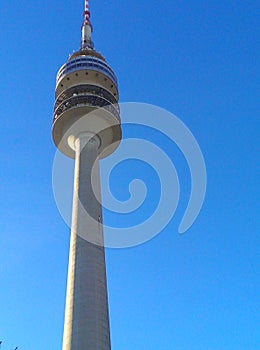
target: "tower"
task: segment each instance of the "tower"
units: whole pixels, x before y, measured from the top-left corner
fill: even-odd
[[[82,40],[80,49],[71,55],[68,60],[58,71],[56,82],[56,99],[54,109],[52,135],[55,144],[62,153],[75,159],[74,188],[73,200],[71,234],[64,329],[63,344],[63,350],[111,350],[110,339],[106,275],[100,187],[99,159],[108,156],[116,149],[121,139],[120,113],[118,105],[118,89],[116,76],[101,54],[95,51],[92,39],[92,26],[90,22],[90,16],[88,0],[85,0],[85,6],[84,19],[82,27]]]

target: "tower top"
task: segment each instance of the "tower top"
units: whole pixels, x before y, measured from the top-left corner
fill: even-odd
[[[94,45],[92,41],[92,32],[93,28],[91,24],[90,17],[89,4],[89,0],[85,0],[85,4],[84,17],[82,28],[82,38],[81,49],[93,49],[94,47]]]
[[[83,25],[90,25],[91,27],[90,18],[89,4],[89,0],[85,0],[85,7],[84,16],[84,20]]]

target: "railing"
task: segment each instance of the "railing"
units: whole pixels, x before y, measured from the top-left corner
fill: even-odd
[[[89,56],[83,57],[85,56],[81,56],[69,61],[62,66],[58,72],[56,81],[57,85],[63,77],[68,74],[72,72],[77,71],[81,69],[90,70],[94,70],[103,73],[105,73],[114,83],[117,87],[117,79],[112,69],[107,63],[100,59]]]
[[[103,108],[107,110],[114,115],[119,122],[120,122],[120,114],[119,107],[120,106],[111,104],[110,102],[103,98],[95,95],[81,95],[70,98],[63,102],[55,109],[54,114],[54,121],[63,113],[68,110],[74,108],[78,107],[87,106],[99,108]]]
[[[59,105],[66,100],[72,97],[83,95],[91,94],[92,95],[97,95],[104,98],[113,104],[117,104],[117,99],[109,92],[103,88],[98,86],[87,84],[82,85],[74,86],[68,89],[64,92],[59,95],[56,101],[54,109],[56,110]]]

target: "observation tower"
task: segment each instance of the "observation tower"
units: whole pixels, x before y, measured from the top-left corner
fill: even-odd
[[[68,60],[58,71],[56,82],[56,90],[52,134],[55,145],[63,154],[75,159],[74,188],[68,274],[63,343],[63,350],[111,350],[109,323],[108,304],[102,216],[100,185],[99,159],[108,156],[118,147],[121,137],[120,113],[118,105],[118,86],[115,74],[102,55],[95,50],[92,40],[92,28],[88,0],[85,0],[84,20],[82,27],[82,40],[80,49],[71,55]]]

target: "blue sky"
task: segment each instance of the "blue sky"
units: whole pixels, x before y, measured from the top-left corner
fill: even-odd
[[[121,102],[134,101],[154,104],[167,109],[183,120],[196,137],[204,154],[208,177],[208,189],[203,209],[194,225],[185,235],[178,235],[177,230],[187,202],[190,188],[188,169],[181,154],[157,135],[160,146],[170,154],[178,171],[182,187],[180,204],[173,219],[161,234],[147,243],[135,248],[120,250],[110,249],[106,251],[112,342],[113,350],[149,349],[178,350],[226,350],[237,349],[254,350],[260,348],[260,291],[259,272],[260,264],[259,211],[259,107],[259,56],[257,12],[258,1],[154,1],[110,1],[92,0],[91,6],[95,45],[113,67],[118,76]],[[55,149],[51,139],[51,127],[56,72],[72,51],[79,48],[83,1],[15,1],[1,2],[1,74],[0,107],[2,131],[1,137],[0,304],[0,337],[5,343],[3,350],[17,346],[21,349],[61,349],[69,240],[69,229],[62,220],[54,202],[51,179],[52,165]],[[115,189],[115,193],[122,198],[128,194],[122,168]],[[136,163],[138,176],[143,172],[149,181],[149,170]],[[150,189],[152,198],[156,199],[156,179]],[[135,130],[124,129],[125,136],[135,134]],[[156,135],[150,135],[155,143]],[[146,202],[145,210],[151,210]],[[109,213],[104,218],[110,220]]]

